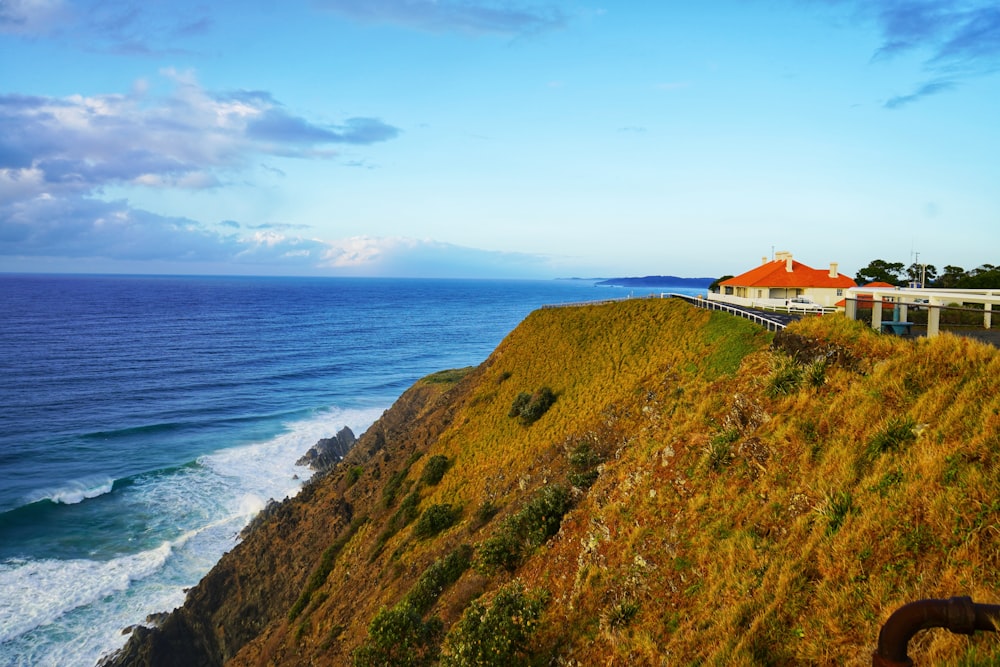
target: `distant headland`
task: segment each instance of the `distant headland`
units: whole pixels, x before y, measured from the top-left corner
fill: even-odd
[[[661,287],[678,286],[708,288],[716,279],[708,277],[690,278],[657,275],[656,276],[611,278],[598,281],[594,285],[603,286],[634,287]]]

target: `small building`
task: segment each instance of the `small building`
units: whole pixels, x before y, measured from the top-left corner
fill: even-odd
[[[796,297],[804,297],[824,308],[833,308],[845,295],[847,289],[856,286],[855,280],[837,272],[838,263],[831,263],[828,269],[815,269],[793,259],[792,253],[783,251],[775,254],[775,258],[769,261],[765,257],[759,266],[719,283],[719,295],[711,294],[709,298],[748,306],[769,307],[784,307],[796,305],[790,301]]]
[[[856,300],[856,308],[871,310],[873,307],[873,300],[872,293],[863,291],[877,289],[881,290],[890,289],[896,289],[896,286],[883,281],[876,281],[865,284],[848,295]],[[895,307],[891,297],[883,298],[883,308],[892,310]],[[843,298],[836,303],[837,308],[842,308],[846,307],[847,297]]]

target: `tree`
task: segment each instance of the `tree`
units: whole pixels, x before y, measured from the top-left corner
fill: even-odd
[[[949,288],[957,288],[965,277],[966,273],[962,267],[953,265],[946,265],[942,273],[939,277],[936,283],[936,287]]]
[[[856,282],[862,285],[871,282],[884,282],[900,286],[905,285],[906,281],[904,269],[904,264],[900,262],[891,263],[881,259],[871,260],[868,266],[858,271],[856,278]]]
[[[966,289],[993,289],[1000,288],[1000,268],[990,264],[984,264],[967,273],[965,277],[960,281],[958,287]]]

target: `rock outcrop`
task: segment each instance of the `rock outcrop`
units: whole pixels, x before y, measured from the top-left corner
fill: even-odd
[[[101,661],[100,667],[219,667],[234,658],[240,650],[269,626],[284,619],[302,591],[319,558],[329,544],[350,527],[357,510],[366,511],[382,499],[364,484],[354,484],[350,498],[345,497],[347,469],[363,467],[374,472],[374,478],[391,475],[412,453],[415,446],[426,447],[448,420],[438,415],[447,387],[418,383],[408,391],[346,452],[342,463],[307,482],[298,495],[279,503],[271,503],[243,534],[246,539],[235,547],[189,592],[183,606],[173,611],[155,627],[135,626],[124,648]],[[329,440],[347,444],[354,435],[346,428]],[[437,416],[423,421],[420,416],[429,412]],[[392,452],[383,452],[389,442]]]
[[[305,466],[317,471],[322,471],[332,467],[341,461],[355,444],[357,440],[354,434],[349,427],[345,426],[332,438],[324,438],[320,440],[296,461],[296,465]]]

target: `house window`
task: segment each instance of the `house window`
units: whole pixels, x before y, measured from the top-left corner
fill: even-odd
[[[762,290],[757,290],[757,298],[761,298],[762,296]]]
[[[836,291],[836,296],[841,297],[839,296],[843,296],[843,290],[842,288],[838,288]]]

